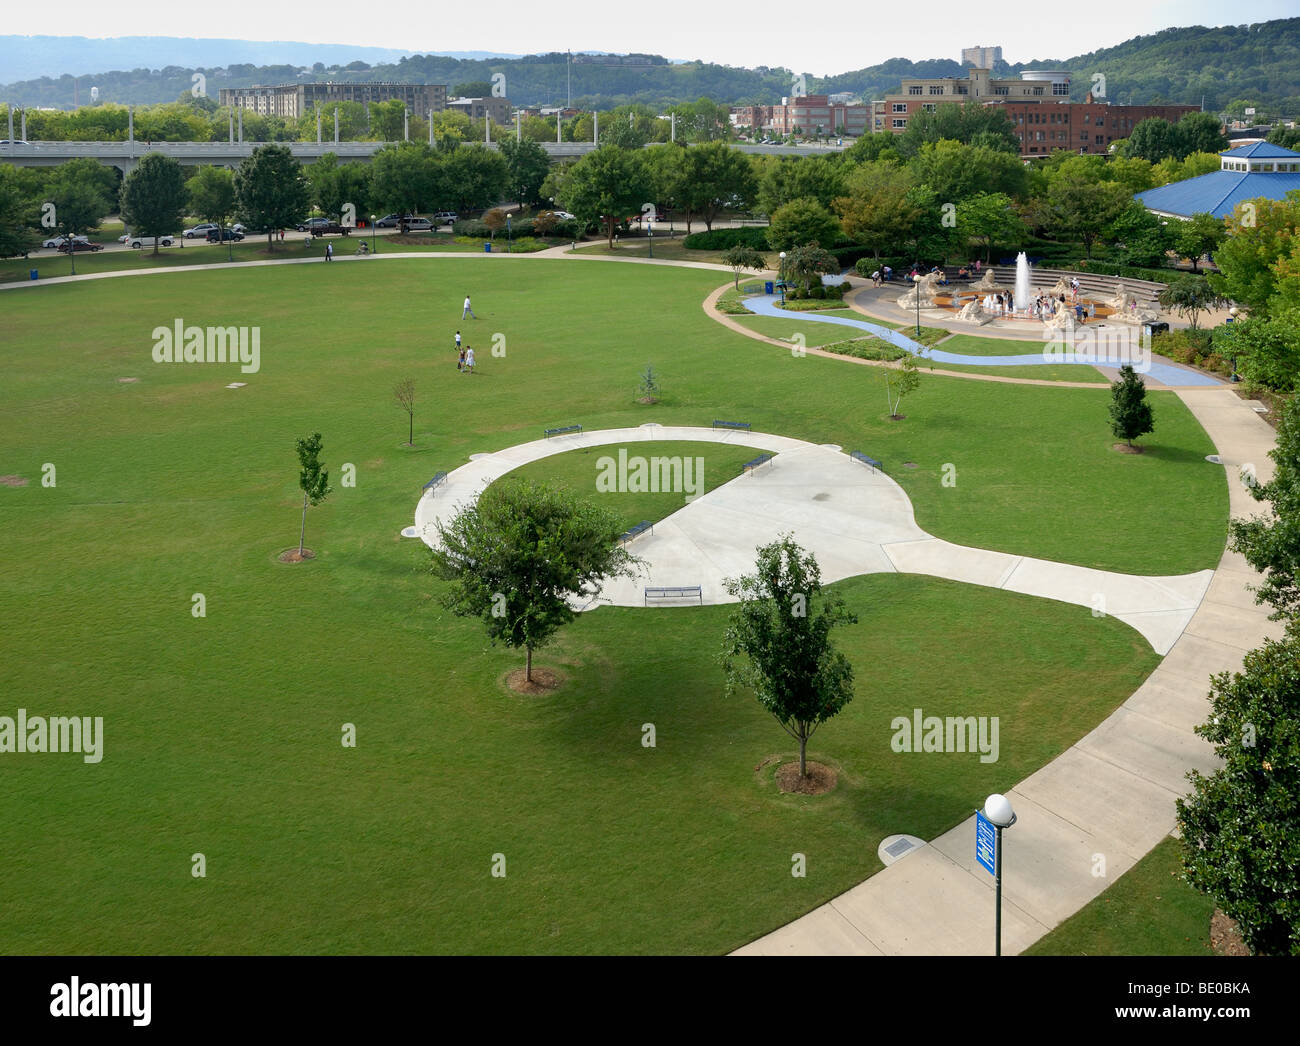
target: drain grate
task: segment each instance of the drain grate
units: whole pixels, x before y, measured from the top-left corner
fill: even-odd
[[[886,847],[886,852],[892,857],[898,857],[915,847],[910,840],[903,838]]]

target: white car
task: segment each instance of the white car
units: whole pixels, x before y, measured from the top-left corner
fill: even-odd
[[[66,236],[59,236],[42,241],[41,247],[45,248],[59,249],[66,244],[67,240]],[[81,242],[88,242],[88,238],[84,236],[76,236],[74,239]]]
[[[145,247],[151,248],[155,246],[155,240],[158,246],[167,247],[174,246],[175,241],[172,235],[164,235],[160,237],[144,236],[134,236],[129,239],[129,246],[134,249],[141,249]]]
[[[202,223],[190,229],[185,230],[183,234],[185,238],[193,239],[197,238],[206,239],[209,230],[215,230],[219,228],[215,223]]]
[[[570,212],[557,210],[555,211],[543,212],[551,215],[556,219],[562,221],[569,221],[576,220],[576,216]]]
[[[406,227],[408,231],[429,231],[434,228],[433,223],[428,219],[419,217],[415,217],[406,220]]]

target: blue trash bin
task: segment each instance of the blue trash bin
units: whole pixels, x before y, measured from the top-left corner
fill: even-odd
[[[35,281],[38,279],[38,269],[30,269],[29,276],[30,280]]]
[[[774,281],[765,281],[764,286],[764,290],[765,294],[770,295],[774,294]]]
[[[484,253],[491,253],[491,248],[492,246],[490,242],[484,242]]]

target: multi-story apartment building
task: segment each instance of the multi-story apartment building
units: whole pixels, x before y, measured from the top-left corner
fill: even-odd
[[[825,95],[809,95],[784,99],[780,105],[734,107],[731,111],[731,124],[779,135],[787,135],[792,133],[838,135],[853,137],[862,135],[869,129],[870,107],[866,105],[835,104]]]
[[[446,102],[446,109],[463,112],[472,119],[478,120],[488,116],[497,124],[509,124],[513,118],[513,107],[507,98],[490,96],[471,98],[453,98]]]
[[[394,100],[402,100],[411,112],[418,114],[441,111],[447,106],[447,85],[407,84],[384,82],[359,83],[343,82],[324,82],[220,89],[219,98],[220,105],[244,108],[265,115],[296,119],[322,106],[337,102],[354,102],[364,104]]]

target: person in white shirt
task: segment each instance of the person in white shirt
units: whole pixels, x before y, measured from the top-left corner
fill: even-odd
[[[462,320],[466,318],[477,318],[473,312],[471,305],[471,298],[467,295],[464,300],[462,318]]]
[[[472,346],[466,349],[464,369],[463,373],[472,373],[475,365],[475,355]]]

